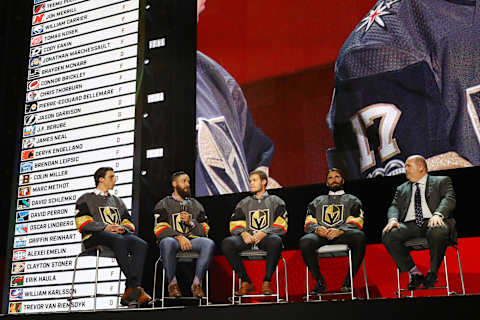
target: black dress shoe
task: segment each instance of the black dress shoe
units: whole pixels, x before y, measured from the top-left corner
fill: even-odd
[[[409,282],[408,286],[408,290],[414,290],[421,286],[423,283],[424,285],[425,277],[421,274],[415,274],[411,276],[410,284]]]
[[[323,280],[318,280],[315,285],[315,286],[311,292],[310,291],[310,295],[318,295],[323,293],[326,292],[327,289],[325,284]]]
[[[432,272],[428,272],[425,278],[424,283],[424,287],[427,289],[434,287],[434,286],[438,280],[437,274]]]

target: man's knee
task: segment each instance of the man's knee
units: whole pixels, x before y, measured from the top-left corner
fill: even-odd
[[[395,228],[394,228],[389,231],[385,232],[382,233],[382,242],[386,247],[394,241],[396,241],[400,240],[400,236],[399,229]]]
[[[211,253],[213,252],[215,248],[215,244],[213,240],[205,237],[201,237],[203,238],[196,238],[200,240],[200,245],[202,252]]]
[[[305,236],[303,236],[299,241],[299,247],[302,252],[315,250],[315,243],[314,239],[313,239],[307,235]]]
[[[267,249],[274,250],[281,250],[283,246],[283,243],[281,237],[277,235],[273,234],[272,235],[268,235],[265,239],[265,244],[267,248]]]
[[[234,251],[237,251],[237,248],[235,238],[232,236],[225,238],[222,242],[221,247],[223,252],[226,253]]]
[[[436,227],[432,228],[429,228],[426,234],[427,239],[429,243],[439,243],[448,241],[449,237],[449,231],[447,227]]]
[[[169,251],[170,250],[176,250],[178,246],[178,241],[175,239],[171,237],[166,237],[160,241],[159,246],[160,250],[165,253]]]
[[[360,230],[351,230],[353,231],[349,231],[349,240],[348,242],[349,246],[356,248],[360,248],[365,246],[366,244],[366,236],[364,232]]]

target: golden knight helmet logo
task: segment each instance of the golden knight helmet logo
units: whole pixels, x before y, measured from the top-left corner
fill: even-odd
[[[324,205],[322,209],[322,222],[327,225],[329,226],[333,226],[343,221],[343,205]]]

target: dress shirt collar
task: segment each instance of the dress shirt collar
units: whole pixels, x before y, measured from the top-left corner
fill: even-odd
[[[105,193],[101,190],[97,188],[95,188],[94,191],[95,194],[98,195],[106,196],[110,196],[110,193],[108,191]]]
[[[421,179],[414,183],[413,184],[419,183],[421,185],[426,185],[428,177],[428,174],[425,174]]]
[[[344,190],[340,190],[338,191],[329,191],[328,195],[331,196],[333,195],[334,196],[344,195],[345,194]]]

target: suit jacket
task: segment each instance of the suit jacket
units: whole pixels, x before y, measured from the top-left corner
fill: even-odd
[[[428,175],[425,191],[425,198],[428,206],[432,214],[436,212],[441,213],[445,219],[451,218],[451,212],[454,210],[456,203],[455,193],[453,187],[451,179],[446,176],[432,176]],[[398,187],[391,205],[388,211],[388,219],[395,218],[400,222],[404,222],[410,203],[412,196],[412,187],[413,185],[409,180]]]

